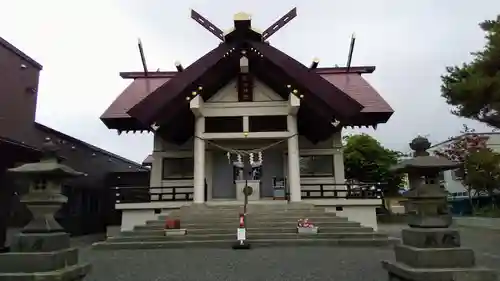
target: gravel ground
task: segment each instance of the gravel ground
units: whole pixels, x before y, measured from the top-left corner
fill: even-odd
[[[374,281],[387,280],[387,276],[379,261],[386,259],[393,259],[392,249],[386,248],[344,248],[340,247],[320,248],[309,247],[293,248],[263,248],[246,251],[199,249],[148,250],[94,251],[88,246],[93,241],[98,240],[100,236],[89,236],[72,239],[74,245],[81,248],[81,260],[93,263],[92,273],[84,280],[89,281],[144,281],[177,280],[188,281],[192,280],[203,281],[221,280],[242,281],[254,280],[258,281],[287,280],[329,280]],[[500,231],[496,231],[481,229],[461,228],[462,245],[474,249],[478,265],[485,266],[496,269],[500,273]],[[404,225],[380,225],[380,230],[394,237],[400,237],[400,232]]]
[[[138,280],[143,281],[163,280],[204,281],[226,280],[239,281],[306,280],[311,281],[320,280],[378,281],[387,279],[387,275],[381,267],[380,260],[387,258],[392,259],[392,253],[390,249],[336,248],[305,248],[265,248],[235,251],[230,249],[224,250],[205,249],[132,251],[128,250],[114,251],[93,251],[89,249],[82,250],[82,260],[90,261],[93,265],[92,273],[84,280],[89,281],[111,281],[115,280],[132,281]]]
[[[307,280],[329,280],[374,281],[387,280],[386,272],[382,269],[380,261],[386,259],[393,259],[392,249],[386,248],[325,248],[304,247],[300,248],[262,248],[245,251],[202,249],[183,249],[136,251],[125,250],[117,251],[93,251],[87,247],[81,250],[82,260],[88,261],[93,264],[92,273],[84,280],[89,281],[119,281],[144,281],[177,280],[188,281],[195,280],[199,281],[226,280],[238,281]],[[500,232],[488,230],[461,228],[462,245],[475,249],[478,264],[494,268],[500,271]],[[399,237],[402,225],[382,225],[380,231],[386,232],[393,237]]]

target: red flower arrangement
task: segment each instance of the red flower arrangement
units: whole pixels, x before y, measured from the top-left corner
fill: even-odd
[[[299,219],[298,222],[297,227],[302,228],[313,228],[315,227],[313,223],[312,223],[306,218],[304,219]]]

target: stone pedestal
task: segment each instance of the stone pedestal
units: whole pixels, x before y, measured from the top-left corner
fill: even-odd
[[[392,281],[460,281],[493,281],[498,279],[494,270],[476,266],[474,252],[470,249],[460,247],[460,236],[457,230],[445,228],[410,228],[402,231],[402,244],[395,246],[395,253],[396,261],[382,261],[383,266],[389,273],[389,280]]]
[[[11,281],[46,280],[70,281],[81,280],[90,272],[91,265],[78,263],[78,249],[70,247],[70,241],[69,234],[62,232],[50,232],[48,233],[21,233],[16,236],[11,246],[11,252],[0,254],[0,280],[7,280]]]
[[[252,192],[248,197],[248,201],[253,201],[260,200],[260,180],[237,180],[235,181],[236,187],[236,199],[239,201],[244,201],[245,196],[243,192],[243,190],[247,184],[252,190]]]
[[[64,281],[73,281],[82,280],[90,270],[90,264],[78,264],[78,250],[70,247],[70,240],[69,236],[54,218],[56,211],[60,209],[61,205],[67,202],[67,198],[61,192],[62,183],[64,179],[80,176],[82,173],[76,171],[71,168],[60,163],[57,155],[58,147],[48,139],[42,147],[43,156],[39,162],[24,164],[18,167],[9,169],[9,172],[22,177],[30,181],[29,192],[21,197],[21,202],[25,204],[32,213],[33,218],[15,238],[8,253],[0,254],[0,281],[25,281],[38,280],[49,281],[53,280]]]

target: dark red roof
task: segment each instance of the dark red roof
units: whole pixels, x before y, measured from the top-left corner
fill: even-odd
[[[195,14],[197,21],[223,41],[215,48],[186,68],[174,75],[170,72],[163,76],[158,73],[152,73],[152,77],[137,78],[100,118],[108,127],[124,130],[135,130],[146,129],[156,123],[159,127],[157,133],[165,139],[181,143],[192,136],[195,121],[187,100],[199,94],[206,101],[240,73],[240,60],[243,55],[248,59],[250,75],[260,80],[286,100],[292,90],[301,97],[301,106],[298,113],[298,125],[299,133],[304,135],[314,142],[325,139],[340,128],[330,124],[336,119],[343,125],[373,125],[386,122],[393,112],[391,108],[359,74],[373,71],[375,67],[363,67],[353,68],[355,75],[344,68],[343,72],[339,69],[311,69],[266,42],[266,36],[252,30],[250,17],[241,17],[235,18],[233,31],[223,39],[218,32],[213,33],[213,25]],[[294,18],[295,8],[289,14],[272,26],[273,30],[282,27],[290,17]]]
[[[366,73],[366,69],[371,67],[352,67],[350,73],[346,73],[344,68],[319,68],[314,71],[319,74],[327,81],[331,83],[357,101],[364,107],[361,112],[365,115],[368,113],[378,113],[386,116],[385,120],[377,120],[374,122],[365,119],[365,123],[359,124],[354,123],[353,125],[372,125],[386,122],[393,112],[393,110],[390,106],[381,96],[359,73]],[[162,72],[150,73],[149,76],[154,78],[137,78],[145,75],[139,72],[135,73],[122,73],[122,77],[129,78],[135,78],[131,84],[123,91],[104,113],[101,118],[110,129],[131,130],[140,128],[126,128],[122,126],[109,126],[111,119],[131,119],[132,117],[127,113],[129,109],[136,105],[152,92],[171,79],[177,72]],[[149,93],[147,91],[147,83],[148,79],[150,84]]]
[[[101,118],[105,119],[122,118],[131,118],[127,112],[134,106],[140,102],[152,92],[170,80],[172,78],[164,77],[158,78],[139,78],[134,80],[115,100],[108,108],[104,113]],[[148,90],[148,80],[149,82],[149,93]]]
[[[358,102],[363,105],[362,113],[376,112],[381,113],[393,113],[393,110],[390,106],[381,96],[361,75],[354,73],[332,73],[330,74],[320,74],[324,79],[333,84]]]

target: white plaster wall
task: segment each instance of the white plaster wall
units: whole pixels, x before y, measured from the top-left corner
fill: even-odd
[[[333,195],[334,190],[346,190],[342,187],[333,185],[336,181],[336,175],[340,179],[339,182],[344,182],[344,171],[342,149],[337,145],[341,144],[341,132],[335,134],[329,139],[319,143],[313,144],[303,137],[299,138],[300,155],[333,155],[334,167],[334,176],[330,177],[306,178],[301,179],[301,184],[323,184],[325,188],[332,191],[332,192],[325,195]],[[162,166],[164,157],[188,157],[193,156],[192,146],[192,142],[179,146],[163,141],[159,137],[155,137],[155,150],[153,153],[153,162],[151,172],[151,187],[187,186],[185,191],[193,191],[193,180],[162,180]],[[252,149],[264,147],[271,144],[275,144],[274,148],[283,151],[283,166],[285,176],[287,176],[288,170],[287,159],[286,155],[287,151],[287,142],[276,143],[280,140],[269,140],[247,139],[245,140],[219,140],[215,141],[218,145],[229,148],[240,149]],[[208,190],[207,199],[212,199],[212,188],[213,163],[212,158],[214,153],[226,153],[226,151],[216,147],[207,146],[205,167]],[[312,186],[303,186],[302,190],[314,189],[318,187]],[[163,190],[159,189],[152,193],[158,193]],[[165,151],[157,150],[164,147]],[[342,197],[342,192],[338,194]],[[154,197],[159,195],[151,195]]]
[[[288,101],[286,101],[260,81],[255,81],[254,93],[254,102],[238,102],[236,79],[233,80],[207,101],[205,101],[201,111],[208,116],[238,116],[261,115],[288,115],[289,108]],[[342,134],[338,131],[330,139],[314,144],[304,137],[299,136],[299,145],[300,155],[333,155],[334,167],[334,176],[326,177],[300,180],[304,184],[312,183],[325,184],[341,183],[345,182],[342,148]],[[179,185],[179,181],[168,181],[162,180],[162,165],[164,157],[184,157],[193,155],[193,141],[191,140],[180,146],[166,142],[156,136],[153,155],[154,160],[151,171],[151,186],[162,187]],[[239,140],[226,139],[214,141],[219,145],[231,148],[242,149],[251,149],[263,147],[277,141],[260,139],[245,139]],[[208,188],[207,200],[212,198],[213,153],[225,153],[226,152],[212,146],[208,145],[206,151],[206,164],[205,169]],[[288,166],[286,154],[288,148],[285,140],[274,147],[283,151],[283,165],[286,177],[288,172]],[[185,184],[192,186],[192,181]],[[331,185],[331,189],[339,189]],[[306,189],[315,187],[305,187]]]
[[[190,203],[174,202],[154,202],[150,203],[138,203],[120,204],[119,208],[116,209],[121,209],[122,211],[121,231],[128,231],[133,230],[134,226],[139,225],[145,225],[146,221],[158,219],[159,216],[164,215],[168,215],[172,211],[177,209],[183,206],[190,205]],[[161,210],[159,214],[155,214],[155,209],[159,209]]]
[[[326,212],[336,213],[335,214],[340,217],[345,217],[352,221],[359,222],[363,226],[373,228],[376,232],[378,229],[378,225],[376,215],[376,210],[377,206],[365,205],[367,206],[342,206],[343,211],[337,211],[335,207],[330,207],[326,208]]]
[[[134,226],[139,225],[143,225],[146,221],[155,219],[159,216],[158,215],[154,213],[154,209],[136,209],[134,210],[122,210],[121,232],[122,231],[128,231],[133,230]]]

